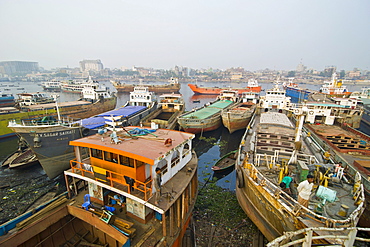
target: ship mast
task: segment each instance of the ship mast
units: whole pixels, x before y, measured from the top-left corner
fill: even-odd
[[[58,118],[58,121],[60,124],[61,120],[58,104],[57,99],[58,97],[59,99],[59,95],[55,94],[53,94],[52,97],[53,97],[55,101],[57,114]]]
[[[295,131],[295,135],[294,150],[288,162],[289,166],[291,164],[296,164],[298,160],[298,153],[301,149],[302,145],[301,138],[304,121],[305,117],[305,113],[307,112],[307,107],[305,106],[303,106],[299,114],[297,114],[297,119]]]

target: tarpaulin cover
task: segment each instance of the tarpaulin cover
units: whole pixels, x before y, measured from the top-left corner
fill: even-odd
[[[201,119],[205,119],[210,117],[215,114],[220,112],[223,109],[227,107],[233,103],[233,101],[227,100],[222,100],[214,103],[209,106],[206,107],[199,110],[195,111],[183,116],[184,118]]]
[[[81,124],[83,127],[91,129],[95,129],[104,126],[106,121],[110,121],[104,118],[105,117],[114,117],[121,116],[124,118],[129,118],[146,108],[145,106],[128,106],[106,112],[93,117],[88,118],[75,122]]]

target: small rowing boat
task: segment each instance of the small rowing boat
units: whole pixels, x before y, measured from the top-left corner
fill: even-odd
[[[221,172],[233,167],[234,167],[236,160],[236,154],[237,150],[235,150],[228,153],[219,159],[211,169],[215,172]]]

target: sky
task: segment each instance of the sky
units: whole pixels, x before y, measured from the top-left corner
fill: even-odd
[[[46,69],[61,67],[79,67],[79,61],[86,59],[100,59],[105,67],[110,68],[130,67],[135,66],[168,69],[178,66],[197,68],[227,69],[233,67],[241,67],[251,71],[268,68],[275,70],[294,70],[301,61],[306,67],[322,71],[326,66],[337,66],[338,70],[350,70],[354,68],[370,70],[370,0],[202,0],[61,0],[57,1],[43,0],[0,0],[0,61],[34,61]]]

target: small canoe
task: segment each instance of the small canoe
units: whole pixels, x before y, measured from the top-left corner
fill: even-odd
[[[220,158],[211,169],[215,172],[218,172],[225,171],[225,170],[234,166],[236,161],[236,156],[237,150],[233,150],[235,151],[232,151]]]
[[[39,163],[37,158],[36,156],[30,148],[28,148],[24,150],[23,151],[19,150],[16,151],[7,157],[2,164],[3,167],[15,168],[27,166]]]

